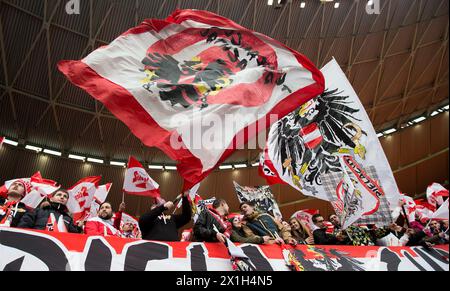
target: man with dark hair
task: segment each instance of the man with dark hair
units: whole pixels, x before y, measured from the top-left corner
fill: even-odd
[[[182,213],[175,215],[167,215],[163,212],[172,209],[174,205],[171,201],[161,204],[153,204],[149,212],[142,215],[139,220],[139,224],[142,234],[142,238],[148,240],[171,241],[179,241],[178,229],[179,229],[191,221],[192,212],[190,204],[188,199],[189,191],[187,191],[183,194],[182,201]]]
[[[22,198],[26,195],[27,188],[24,181],[20,180],[15,180],[10,186],[7,193],[7,199],[0,198],[0,226],[9,227],[16,227],[19,223],[24,214],[27,212],[26,206],[20,202]]]
[[[292,238],[290,231],[273,217],[266,213],[261,213],[255,210],[255,204],[251,202],[242,202],[240,205],[241,212],[244,216],[244,220],[246,221],[246,225],[258,236],[268,236],[272,239],[268,243],[280,243],[297,244],[296,240]]]
[[[112,221],[113,212],[111,203],[105,201],[101,204],[100,204],[98,212],[96,217],[88,219],[85,225],[84,232],[88,235],[114,236],[121,236],[120,230],[117,229],[113,226],[118,224]]]
[[[49,201],[44,201],[41,206],[26,214],[22,218],[18,226],[18,227],[44,230],[51,231],[59,231],[63,232],[67,231],[73,233],[78,233],[82,232],[82,229],[74,224],[72,217],[70,216],[66,205],[68,201],[69,197],[68,191],[64,189],[60,189],[51,194]]]
[[[231,233],[231,223],[225,218],[229,213],[229,207],[227,203],[224,199],[219,198],[214,201],[212,205],[212,209],[205,208],[200,214],[194,226],[193,231],[194,236],[193,237],[193,241],[220,242],[225,243],[226,239],[230,237]]]
[[[448,236],[448,221],[447,224],[447,228],[445,229],[444,230],[440,222],[434,219],[429,222],[429,228],[431,233],[429,237],[424,237],[423,240],[422,245],[424,244],[429,247],[436,244],[448,244],[449,241]]]
[[[325,224],[323,216],[319,214],[316,214],[312,216],[312,220],[315,225],[317,229],[313,231],[313,235],[315,244],[322,245],[333,245],[338,244],[343,241],[344,241],[345,238],[339,233],[337,235],[325,233],[327,228]]]
[[[336,214],[333,214],[329,215],[329,223],[330,221],[332,225],[333,223],[334,229],[335,233],[336,232],[341,230],[342,226],[340,221],[337,215]]]
[[[333,231],[332,233],[336,235],[336,234],[340,233],[342,229],[342,225],[339,218],[336,214],[331,214],[328,216],[328,220],[333,226]]]

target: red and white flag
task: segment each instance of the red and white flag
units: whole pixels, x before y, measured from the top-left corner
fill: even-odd
[[[30,178],[31,188],[32,186],[30,193],[24,197],[21,201],[23,203],[28,207],[32,208],[36,208],[42,201],[46,197],[58,190],[60,187],[56,181],[50,180],[42,178],[41,174],[39,171]]]
[[[159,185],[151,178],[139,161],[137,161],[134,157],[130,156],[129,159],[127,169],[125,173],[124,183],[123,188],[123,192],[128,194],[142,196],[147,196],[151,197],[156,198],[160,197]]]
[[[418,199],[413,201],[416,205],[416,210],[415,210],[417,218],[422,222],[425,223],[432,217],[434,212],[436,209],[436,207],[430,204],[426,201],[423,199]]]
[[[103,202],[105,202],[110,190],[112,186],[112,183],[107,183],[107,184],[99,186],[96,190],[90,209],[90,217],[96,217],[100,206]]]
[[[442,204],[433,214],[431,218],[433,219],[448,220],[449,218],[449,199],[446,199]]]
[[[402,199],[405,203],[404,206],[403,206],[407,216],[408,221],[411,222],[415,221],[415,217],[417,208],[417,206],[413,198],[409,196],[402,194],[401,195],[401,201]]]
[[[448,190],[438,183],[433,183],[427,187],[426,195],[427,197],[428,203],[432,205],[437,209],[439,206],[443,204],[443,197],[448,197],[449,195],[449,190]]]
[[[238,148],[274,122],[309,100],[323,92],[324,82],[322,74],[305,56],[266,36],[243,27],[228,19],[207,11],[191,10],[177,10],[165,20],[150,19],[124,33],[108,45],[97,49],[81,61],[61,61],[58,65],[59,70],[74,84],[80,87],[101,102],[137,136],[145,145],[158,147],[174,160],[179,162],[177,169],[185,180],[184,189],[189,189],[204,178]],[[196,135],[196,129],[201,130],[202,125],[210,127],[204,134]]]
[[[1,147],[4,141],[5,137],[1,136],[0,137],[0,147]]]
[[[72,214],[75,222],[79,221],[89,215],[91,205],[95,195],[99,181],[101,180],[101,176],[90,176],[82,179],[69,189],[68,190],[69,194],[69,198],[67,203],[67,207]]]

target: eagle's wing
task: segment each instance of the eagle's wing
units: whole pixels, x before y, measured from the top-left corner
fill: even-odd
[[[298,113],[298,110],[295,110],[277,122],[278,141],[275,154],[279,157],[282,164],[286,162],[289,159],[291,159],[290,165],[292,166],[292,170],[297,174],[297,165],[302,163],[304,148],[301,138],[299,135],[300,126],[295,121],[295,117]],[[283,174],[287,171],[287,167],[283,167]]]

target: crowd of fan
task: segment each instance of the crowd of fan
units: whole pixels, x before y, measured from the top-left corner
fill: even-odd
[[[218,198],[213,203],[211,208],[204,209],[198,216],[191,231],[182,236],[182,240],[213,242],[220,242],[224,243],[229,239],[234,242],[243,243],[266,244],[287,244],[294,245],[301,244],[365,246],[382,245],[386,246],[393,245],[392,241],[397,241],[394,245],[411,246],[421,245],[427,247],[438,244],[448,244],[448,220],[438,221],[434,220],[423,222],[419,221],[409,222],[400,214],[396,222],[384,227],[377,227],[373,225],[353,225],[343,230],[338,216],[334,214],[327,218],[334,227],[328,228],[323,216],[317,214],[312,216],[312,226],[294,217],[286,221],[277,220],[267,213],[261,212],[250,202],[240,203],[240,215],[230,215],[229,206],[224,199]],[[51,225],[49,217],[53,216],[57,222],[62,218],[67,231],[73,233],[82,233],[90,235],[115,236],[129,238],[140,238],[148,240],[171,241],[180,241],[179,230],[191,222],[192,210],[187,191],[182,195],[181,214],[171,215],[164,214],[175,207],[172,201],[152,205],[149,211],[140,216],[138,225],[131,223],[121,224],[122,214],[125,209],[124,202],[119,207],[119,211],[114,214],[110,202],[105,202],[100,205],[97,216],[74,223],[72,218],[66,206],[70,194],[64,189],[58,190],[47,198],[35,210],[30,210],[20,201],[25,195],[25,184],[18,179],[9,187],[6,198],[0,198],[0,226],[5,226],[53,231],[58,225]]]

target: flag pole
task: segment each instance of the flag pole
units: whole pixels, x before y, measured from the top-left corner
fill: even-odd
[[[125,195],[124,194],[126,193],[122,192],[122,203],[124,203],[124,197]]]
[[[408,228],[410,228],[410,226],[408,218],[404,205],[402,205],[403,214],[405,217],[406,225],[407,223]]]
[[[175,213],[178,208],[180,208],[180,203],[179,203],[181,199],[183,194],[179,194],[175,199],[174,201],[173,199],[173,205],[174,203],[175,207],[172,213],[172,215]]]

